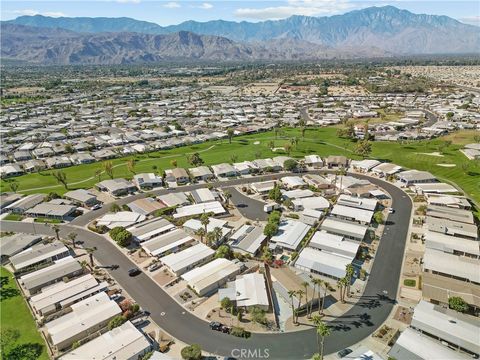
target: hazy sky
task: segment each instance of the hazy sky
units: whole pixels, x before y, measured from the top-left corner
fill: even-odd
[[[214,1],[210,0],[180,1],[132,0],[86,0],[82,1],[68,0],[46,1],[36,0],[32,1],[2,0],[1,15],[2,20],[12,19],[22,15],[31,15],[40,14],[48,16],[87,17],[128,17],[157,23],[161,25],[177,24],[187,20],[205,21],[218,19],[240,21],[259,21],[284,18],[293,15],[325,16],[344,13],[356,9],[372,6],[391,5],[417,13],[423,13],[449,16],[464,22],[479,25],[480,21],[480,1],[443,1],[439,0],[415,1],[402,0],[392,1],[332,0],[299,0],[269,1]]]

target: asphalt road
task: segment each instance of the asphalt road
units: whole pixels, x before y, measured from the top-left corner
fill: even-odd
[[[255,221],[266,221],[269,215],[263,211],[265,203],[261,201],[253,199],[250,197],[244,195],[233,187],[228,189],[231,194],[231,201],[245,218]]]
[[[82,241],[86,247],[97,247],[94,258],[103,265],[119,265],[118,270],[108,270],[114,279],[145,309],[150,310],[152,319],[161,327],[173,336],[189,344],[196,343],[201,345],[202,349],[220,355],[254,359],[262,358],[295,360],[311,358],[312,354],[318,351],[314,329],[272,334],[252,334],[251,339],[242,339],[212,331],[208,328],[208,323],[185,310],[151,279],[143,273],[133,278],[128,276],[127,271],[135,265],[114,245],[103,237],[78,226],[62,225],[61,230],[62,237],[74,230],[78,234],[77,241]],[[367,178],[372,182],[384,188],[392,197],[395,213],[389,215],[386,230],[380,241],[375,260],[365,291],[356,304],[345,314],[328,322],[333,333],[326,339],[325,349],[328,354],[352,345],[367,337],[385,321],[393,308],[396,296],[412,206],[411,201],[405,193],[393,185],[379,179]],[[1,231],[11,231],[54,235],[49,225],[31,224],[8,221],[0,221]],[[230,182],[221,182],[218,186],[229,186],[243,183],[245,179],[237,179]],[[77,224],[84,223],[83,219],[76,219]],[[182,192],[193,187],[182,187]],[[101,212],[92,212],[96,218]],[[133,199],[129,198],[120,200],[127,202]],[[169,191],[161,189],[158,193]]]

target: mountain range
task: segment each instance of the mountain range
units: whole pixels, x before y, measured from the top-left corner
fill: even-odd
[[[169,60],[312,60],[331,58],[375,57],[402,55],[479,53],[480,49],[480,28],[462,23],[446,16],[416,14],[390,6],[367,8],[329,17],[292,16],[287,19],[254,23],[217,20],[205,22],[188,21],[180,24],[163,27],[154,23],[127,18],[77,18],[34,16],[22,16],[13,20],[1,22],[1,58],[46,64],[110,64],[144,62],[155,62]]]

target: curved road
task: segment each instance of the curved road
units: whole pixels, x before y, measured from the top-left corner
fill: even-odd
[[[212,353],[240,358],[309,359],[317,350],[316,336],[314,329],[272,334],[252,334],[251,339],[242,339],[209,330],[207,322],[189,313],[144,273],[134,278],[128,277],[127,270],[135,265],[114,245],[103,237],[80,227],[108,210],[102,209],[96,212],[91,212],[75,220],[74,224],[60,226],[62,236],[74,231],[78,234],[77,241],[83,241],[85,246],[98,248],[94,255],[97,261],[103,265],[119,264],[119,269],[109,271],[113,278],[144,308],[150,310],[152,319],[161,327],[173,336],[189,344],[198,343],[205,350]],[[390,193],[396,213],[389,215],[386,230],[380,242],[372,270],[364,293],[350,310],[342,316],[334,319],[326,319],[331,327],[331,334],[326,340],[325,349],[328,354],[352,345],[367,337],[387,319],[393,307],[396,296],[412,206],[410,199],[404,192],[393,185],[382,180],[361,175],[354,175],[363,178],[367,178]],[[33,224],[8,221],[0,221],[2,231],[26,232],[55,235],[48,225]],[[238,179],[230,181],[217,183],[217,186],[224,187],[252,181],[252,179]],[[193,185],[179,188],[182,191],[206,185]],[[276,174],[271,176],[263,176],[264,179],[284,176],[287,174]],[[118,201],[122,203],[131,201],[132,196]],[[146,195],[142,194],[133,196],[134,199]],[[158,190],[158,194],[169,190]],[[384,291],[389,292],[386,297]]]

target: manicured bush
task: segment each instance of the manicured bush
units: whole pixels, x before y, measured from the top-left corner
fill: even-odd
[[[199,360],[202,358],[201,349],[199,345],[197,344],[192,344],[192,345],[182,348],[181,353],[182,359],[187,360]]]
[[[416,286],[416,280],[412,279],[406,279],[405,278],[404,283],[405,286],[414,287]]]

